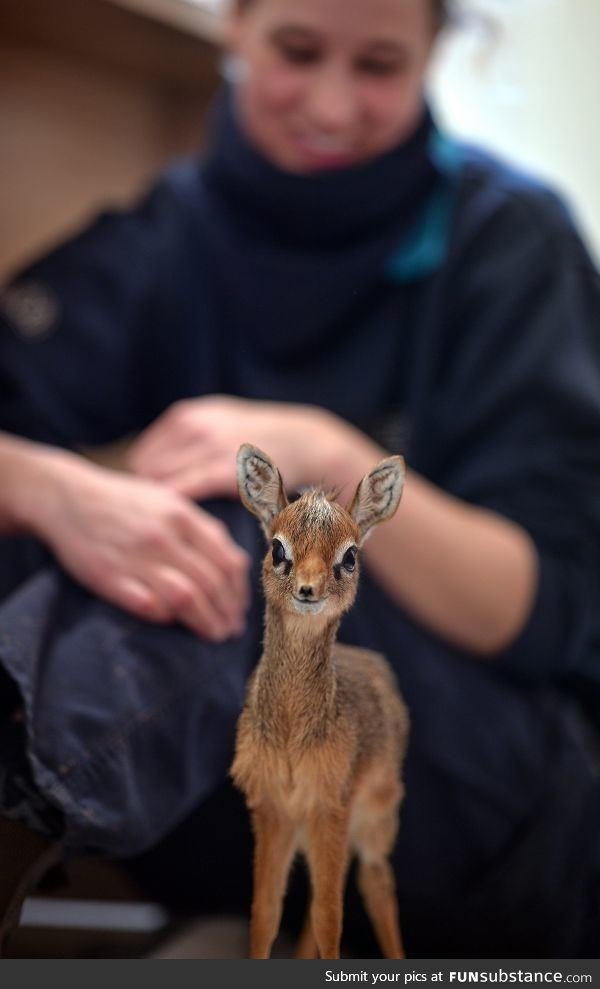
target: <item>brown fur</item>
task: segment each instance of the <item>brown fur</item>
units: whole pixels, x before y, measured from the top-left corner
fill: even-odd
[[[230,774],[247,799],[255,836],[255,872],[251,930],[251,957],[268,957],[279,924],[288,871],[295,853],[300,850],[308,861],[312,885],[312,905],[299,948],[299,957],[339,957],[343,889],[350,856],[359,856],[359,885],[385,956],[403,957],[392,871],[388,861],[397,833],[399,809],[403,794],[401,773],[408,735],[408,716],[389,666],[378,653],[334,643],[341,616],[354,602],[359,570],[336,572],[336,561],[346,545],[359,545],[360,533],[356,522],[342,507],[320,492],[311,491],[275,512],[264,528],[293,551],[293,566],[274,565],[269,552],[262,567],[266,600],[264,653],[248,687],[246,702],[238,723],[235,759]],[[310,585],[315,599],[325,601],[321,613],[299,612],[293,603],[300,587]]]

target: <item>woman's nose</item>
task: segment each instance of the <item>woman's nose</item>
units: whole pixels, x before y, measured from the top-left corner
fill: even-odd
[[[309,112],[311,123],[321,131],[328,134],[335,134],[343,132],[352,126],[356,117],[357,109],[351,81],[347,73],[338,67],[322,68],[312,81],[309,99]]]

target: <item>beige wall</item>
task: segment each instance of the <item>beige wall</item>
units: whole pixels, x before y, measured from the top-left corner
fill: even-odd
[[[12,33],[0,39],[0,280],[75,228],[103,206],[130,202],[172,156],[194,150],[200,143],[208,95],[216,80],[213,62],[204,68],[200,63],[208,57],[199,42],[115,10],[96,1],[76,0],[78,9],[91,17],[77,26],[68,6],[74,0],[53,0],[54,8],[63,7],[65,37],[59,18],[33,32],[36,0],[29,0],[31,17],[22,15],[25,0],[10,0],[16,15]]]
[[[597,51],[600,34],[600,0],[479,0],[479,6],[491,15],[498,29],[495,37],[473,27],[462,29],[443,46],[433,77],[433,92],[443,117],[455,131],[492,147],[524,166],[546,177],[569,197],[595,254],[600,261],[600,112],[597,105],[600,88],[600,59]],[[465,0],[464,6],[476,7],[476,0]]]
[[[161,157],[162,143],[161,121],[152,97],[143,86],[111,78],[72,59],[69,63],[48,53],[0,46],[0,118],[4,135],[0,159],[3,188],[0,205],[0,271],[4,271],[78,223],[99,203],[99,199],[126,201],[153,170]]]

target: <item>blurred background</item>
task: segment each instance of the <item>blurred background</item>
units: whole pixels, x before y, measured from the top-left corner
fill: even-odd
[[[2,25],[0,29],[0,177],[0,281],[69,232],[103,206],[130,202],[170,158],[199,148],[206,111],[220,75],[217,49],[219,0],[33,0],[2,0]],[[551,180],[570,200],[596,258],[600,260],[600,120],[595,99],[600,73],[595,44],[600,32],[599,0],[459,0],[463,14],[440,46],[430,85],[440,118],[455,133],[473,138]]]
[[[432,90],[440,118],[455,132],[484,145],[549,181],[564,194],[573,207],[597,262],[600,258],[600,116],[595,98],[600,82],[597,40],[600,30],[600,3],[596,0],[486,0],[478,3],[464,0],[462,25],[448,34],[440,48],[432,79]]]

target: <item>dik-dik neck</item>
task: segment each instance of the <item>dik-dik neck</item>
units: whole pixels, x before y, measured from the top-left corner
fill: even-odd
[[[264,733],[276,744],[309,745],[326,738],[334,716],[336,691],[336,676],[332,653],[340,619],[327,620],[318,616],[288,614],[266,604],[264,650],[257,677],[256,690],[257,713]]]

